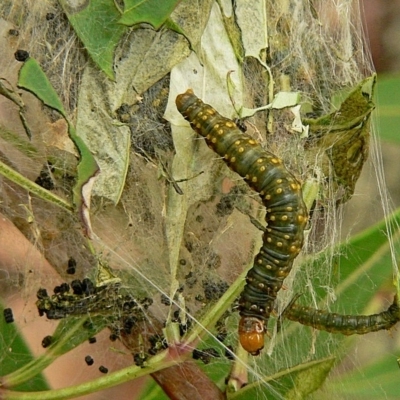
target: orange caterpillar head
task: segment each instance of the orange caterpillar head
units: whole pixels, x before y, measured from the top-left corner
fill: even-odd
[[[247,317],[245,316],[240,319],[238,333],[239,331],[239,337],[240,343],[245,350],[249,353],[255,356],[259,355],[264,346],[264,341],[265,331],[264,322],[256,317]]]

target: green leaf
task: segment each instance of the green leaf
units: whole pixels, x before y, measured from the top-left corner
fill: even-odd
[[[46,105],[58,111],[62,116],[67,117],[62,103],[47,77],[35,59],[29,58],[22,66],[19,73],[18,86],[32,92],[37,97]]]
[[[378,107],[377,118],[378,131],[379,135],[382,139],[393,143],[400,144],[400,134],[398,128],[400,125],[400,97],[397,89],[400,87],[400,76],[384,77],[379,76],[377,84],[376,95]]]
[[[381,221],[353,237],[348,243],[341,244],[335,249],[335,254],[340,254],[333,260],[340,271],[340,282],[336,290],[337,295],[346,300],[349,311],[354,310],[355,301],[354,296],[354,284],[363,289],[357,290],[357,302],[366,306],[368,302],[374,295],[376,288],[387,282],[392,272],[392,264],[390,256],[390,250],[386,227],[388,226],[392,227],[391,235],[395,236],[399,234],[400,212],[399,208],[385,221]],[[315,261],[312,268],[323,268],[323,261],[326,260],[326,255],[321,255]],[[323,293],[317,289],[317,293]]]
[[[380,398],[391,399],[397,399],[399,395],[399,383],[400,371],[396,361],[396,357],[392,354],[388,354],[379,359],[373,359],[371,364],[366,365],[362,367],[358,366],[357,368],[346,374],[340,374],[338,378],[331,380],[328,384],[328,391],[336,394],[337,398],[354,399],[372,400]]]
[[[65,119],[68,125],[68,132],[71,139],[78,149],[81,157],[77,169],[78,175],[77,182],[73,190],[73,199],[74,205],[78,208],[82,223],[87,235],[91,237],[91,229],[89,215],[91,188],[94,182],[94,176],[98,173],[99,169],[95,159],[83,140],[76,132],[66,115],[62,103],[41,67],[34,58],[29,58],[20,69],[18,86],[30,91],[42,101],[46,105],[60,112]]]
[[[114,51],[122,36],[126,32],[127,27],[117,23],[121,15],[112,0],[102,0],[88,1],[85,7],[75,10],[70,5],[66,0],[59,0],[73,28],[85,47],[92,59],[103,72],[111,79],[115,77],[113,69]]]
[[[290,400],[295,400],[306,399],[308,395],[315,391],[323,384],[334,365],[335,357],[329,357],[324,359],[301,364],[280,372],[272,376],[267,377],[262,381],[269,384],[265,387],[268,392],[268,399],[280,399],[284,398]],[[255,399],[260,397],[260,383],[256,382],[246,386],[246,387],[228,397],[231,399]]]
[[[3,316],[4,307],[0,301],[0,325],[1,347],[2,350],[1,355],[0,366],[1,376],[7,375],[17,370],[33,360],[35,360],[23,338],[19,333],[14,323],[10,324],[5,323]],[[21,384],[15,387],[16,390],[23,391],[31,390],[33,391],[46,390],[50,389],[44,377],[40,374],[35,376],[27,382]]]
[[[141,23],[150,23],[155,29],[159,29],[166,21],[180,0],[165,0],[161,1],[157,0],[124,0],[125,10],[119,22],[119,23],[130,26]]]

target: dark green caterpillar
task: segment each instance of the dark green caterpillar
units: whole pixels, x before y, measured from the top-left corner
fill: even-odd
[[[252,189],[259,193],[266,208],[266,221],[267,225],[263,238],[263,244],[254,261],[254,265],[247,275],[246,284],[239,301],[239,309],[241,318],[239,325],[239,338],[244,349],[256,356],[264,346],[264,337],[269,317],[278,292],[281,288],[283,281],[290,272],[293,262],[303,246],[303,233],[307,220],[307,210],[302,198],[301,185],[286,168],[278,157],[262,148],[259,143],[248,135],[240,131],[234,122],[222,116],[209,105],[205,104],[189,89],[186,93],[179,95],[176,100],[177,109],[190,123],[192,128],[200,135],[204,137],[209,147],[222,157],[228,166],[244,178]]]
[[[365,334],[385,329],[391,329],[400,319],[400,308],[398,304],[397,296],[395,296],[393,303],[388,309],[380,313],[371,315],[343,315],[334,313],[330,313],[312,308],[295,305],[289,305],[287,309],[283,312],[283,317],[317,329],[327,331],[333,333],[339,333],[344,335]]]

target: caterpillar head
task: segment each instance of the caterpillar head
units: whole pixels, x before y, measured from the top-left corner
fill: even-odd
[[[240,319],[239,326],[239,339],[240,343],[245,350],[249,353],[255,356],[259,355],[264,346],[265,329],[263,321],[257,318],[253,317],[245,317],[245,316]]]

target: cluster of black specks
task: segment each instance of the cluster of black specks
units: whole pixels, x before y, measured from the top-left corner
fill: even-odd
[[[69,284],[67,283],[62,283],[61,285],[57,286],[54,287],[54,294],[64,294],[69,292],[70,288]]]
[[[202,282],[202,284],[206,300],[210,301],[214,301],[219,299],[226,291],[229,287],[229,286],[226,282],[222,281],[216,282],[208,280],[206,280]]]
[[[116,111],[117,117],[121,123],[129,124],[132,120],[132,111],[134,107],[126,103],[123,103]]]
[[[50,162],[47,162],[43,167],[38,177],[36,178],[35,183],[47,190],[53,190],[55,186],[54,183],[53,179],[51,174],[53,173],[55,169],[54,168]]]
[[[137,367],[138,366],[142,368],[145,368],[146,364],[145,364],[148,358],[145,354],[141,353],[135,353],[133,356],[134,363]]]
[[[161,304],[163,304],[167,306],[170,306],[171,305],[171,301],[169,297],[167,295],[163,294],[161,294]]]
[[[156,334],[149,337],[149,341],[151,346],[148,352],[150,355],[154,355],[158,353],[158,351],[167,349],[168,348],[168,344],[166,340],[162,335]]]
[[[197,277],[194,275],[192,271],[190,271],[185,277],[185,281],[187,285],[189,288],[193,288],[197,282]]]
[[[14,320],[13,313],[11,308],[7,308],[3,310],[3,312],[4,318],[6,323],[10,323],[14,322]]]
[[[53,337],[49,335],[45,337],[44,337],[41,344],[42,344],[42,347],[45,348],[49,347],[53,342]]]
[[[240,130],[241,131],[244,133],[247,131],[247,127],[243,119],[237,118],[235,118],[234,121],[236,125]]]
[[[219,201],[216,206],[216,214],[221,217],[226,216],[231,214],[241,197],[245,194],[245,191],[242,187],[234,186],[229,193],[223,195]]]
[[[76,270],[76,264],[77,266],[76,260],[72,257],[70,257],[68,261],[67,268],[66,273],[67,271],[67,274],[71,275],[75,274]]]
[[[230,194],[227,194],[222,196],[220,200],[216,206],[216,214],[221,217],[232,214],[234,208],[235,200]]]
[[[190,310],[186,308],[186,320],[182,321],[181,315],[181,311],[179,310],[174,311],[172,322],[177,323],[179,323],[180,336],[181,336],[185,335],[192,325],[192,321],[191,320],[188,316],[190,315]]]
[[[127,316],[127,317],[123,319],[123,331],[124,333],[129,335],[131,332],[137,321],[137,319],[135,316],[131,315],[132,316]]]
[[[212,348],[206,348],[208,349],[203,349],[201,350],[195,349],[192,354],[193,359],[197,360],[201,360],[204,364],[209,364],[212,359],[214,358],[218,358],[221,356],[220,355],[216,349]]]

